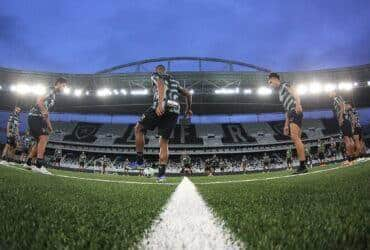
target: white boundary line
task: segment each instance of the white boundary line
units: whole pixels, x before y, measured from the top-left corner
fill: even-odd
[[[194,184],[185,176],[182,181],[177,187],[175,191],[171,196],[164,208],[162,212],[153,223],[150,229],[145,232],[143,240],[136,246],[140,249],[146,249],[150,250],[165,249],[171,250],[175,249],[192,249],[213,250],[236,249],[243,248],[241,242],[235,240],[235,238],[229,230],[225,228],[223,221],[215,217],[210,209],[197,190]]]
[[[144,185],[153,185],[172,186],[180,184],[178,182],[174,183],[163,183],[147,182],[129,181],[125,181],[104,179],[92,178],[80,177],[72,176],[57,174],[53,174],[48,176],[54,176],[63,178],[76,179],[80,180],[93,181],[111,183],[129,184]],[[21,167],[15,166],[1,165],[12,169],[16,169],[25,171],[31,173],[33,173],[31,170],[27,170]],[[35,173],[35,174],[39,174],[37,173]]]
[[[237,180],[221,181],[201,182],[194,182],[194,184],[199,185],[209,185],[218,184],[235,183],[252,182],[261,181],[265,181],[277,179],[287,178],[291,178],[309,175],[325,172],[331,171],[343,168],[347,168],[347,166],[338,166],[336,167],[325,169],[309,172],[301,174],[292,175],[294,174],[292,174],[280,176],[271,177],[261,178],[250,179],[242,180]],[[350,166],[349,167],[349,168],[353,166],[354,165]]]
[[[335,170],[348,167],[346,166],[338,166],[331,168],[325,169],[309,172],[302,174],[293,175],[293,174],[272,177],[260,178],[249,179],[239,180],[219,181],[201,182],[192,182],[196,185],[212,185],[216,184],[239,183],[250,182],[265,181],[279,179],[287,178],[291,178],[309,175],[321,173]],[[127,184],[146,185],[161,185],[174,186],[180,184],[179,182],[169,183],[142,182],[134,181],[124,181],[116,180],[100,179],[81,177],[72,176],[57,174],[53,174],[50,176],[55,176],[63,178],[76,179],[80,180],[93,181],[111,183]],[[20,167],[14,166],[2,165],[9,168],[13,168],[21,170],[28,171]],[[353,164],[357,166],[357,163]]]

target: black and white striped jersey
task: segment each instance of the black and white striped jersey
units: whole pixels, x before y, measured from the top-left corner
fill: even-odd
[[[55,104],[55,99],[56,95],[54,90],[55,89],[51,90],[47,96],[44,101],[44,105],[47,111],[50,111],[51,109]],[[29,113],[30,116],[42,116],[41,110],[40,109],[38,105],[36,104],[37,105],[33,106]]]
[[[287,82],[281,82],[279,89],[279,99],[283,106],[285,111],[287,112],[294,111],[296,106],[296,101],[294,97],[291,93],[289,93],[290,84]]]
[[[341,108],[341,105],[346,103],[345,102],[344,99],[340,96],[336,96],[333,98],[333,102],[334,112],[338,120],[340,118],[339,116]],[[344,109],[343,118],[343,119],[347,119],[349,118],[348,116],[348,112],[345,110]]]
[[[351,121],[351,122],[353,125],[353,127],[357,128],[361,128],[361,126],[358,113],[356,109],[352,107],[348,111],[349,117]]]
[[[19,113],[18,113],[14,111],[10,114],[8,121],[8,135],[6,136],[14,136],[18,135],[19,129]]]
[[[173,77],[167,74],[160,74],[156,72],[152,74],[151,79],[153,86],[153,90],[154,94],[153,99],[153,103],[152,108],[155,109],[157,108],[159,100],[158,90],[157,86],[159,78],[160,79],[164,82],[165,90],[164,103],[164,107],[166,111],[171,112],[178,114],[180,113],[180,103],[179,98],[182,87],[181,87],[179,82],[173,79]]]

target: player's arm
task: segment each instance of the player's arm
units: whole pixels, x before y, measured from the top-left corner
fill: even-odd
[[[186,110],[185,112],[186,116],[191,117],[193,113],[192,112],[191,105],[192,107],[192,96],[191,94],[187,89],[183,88],[180,87],[179,90],[180,94],[184,96],[185,96],[186,100]]]
[[[46,109],[45,104],[44,104],[47,97],[48,96],[41,96],[37,101],[37,105],[39,108],[46,122],[47,126],[49,130],[49,132],[52,132],[53,128],[52,130],[51,122],[50,122],[48,110]]]
[[[158,94],[158,104],[155,112],[156,112],[157,115],[160,116],[164,114],[164,105],[163,105],[165,93],[165,84],[163,79],[158,75],[153,75],[152,78],[153,83],[156,85]]]
[[[287,136],[289,135],[289,121],[288,114],[286,111],[285,116],[285,123],[284,127],[283,134]]]
[[[296,104],[296,105],[295,109],[297,113],[301,113],[303,110],[302,111],[301,101],[300,97],[297,91],[294,87],[287,87],[289,93],[294,97]]]

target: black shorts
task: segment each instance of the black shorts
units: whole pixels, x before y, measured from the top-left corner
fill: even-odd
[[[348,119],[344,119],[342,126],[340,128],[343,135],[344,136],[352,137],[353,135],[352,127],[351,123]]]
[[[297,125],[300,129],[302,127],[303,115],[303,113],[297,113],[297,112],[293,110],[294,111],[289,111],[288,114],[289,123],[293,123]]]
[[[79,162],[79,165],[83,167],[85,166],[85,162]]]
[[[23,147],[22,150],[23,153],[28,154],[29,150],[29,148],[25,147]]]
[[[165,139],[169,139],[173,130],[174,129],[177,122],[178,116],[178,114],[166,111],[163,115],[159,117],[155,112],[155,110],[151,108],[149,108],[149,109],[145,111],[142,117],[139,122],[143,127],[142,131],[143,131],[145,134],[147,130],[153,130],[158,127],[158,133],[161,137]]]
[[[287,164],[292,164],[292,158],[287,158],[286,162],[287,160]]]
[[[319,155],[319,159],[324,159],[325,157],[323,152],[320,152]]]
[[[8,136],[7,139],[7,144],[11,146],[12,148],[16,148],[17,146],[17,141],[15,136]]]
[[[57,163],[61,162],[61,157],[60,159],[59,157],[55,159],[55,162],[59,162]]]
[[[30,135],[36,139],[37,139],[42,135],[49,135],[46,121],[41,117],[39,116],[29,116],[28,119],[28,123]]]

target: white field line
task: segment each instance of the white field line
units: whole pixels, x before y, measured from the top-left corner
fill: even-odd
[[[291,178],[316,174],[320,173],[327,172],[343,168],[345,168],[348,166],[338,166],[336,167],[325,169],[309,172],[306,173],[293,175],[293,174],[272,177],[260,178],[251,179],[239,180],[219,181],[201,182],[195,183],[194,181],[194,184],[199,185],[207,185],[220,184],[235,183],[252,182],[263,181],[267,181],[271,180],[287,178]]]
[[[92,178],[80,177],[72,176],[57,174],[53,174],[48,176],[54,176],[58,177],[65,178],[73,179],[90,181],[103,182],[112,183],[127,184],[146,185],[164,185],[171,186],[180,184],[178,183],[164,183],[148,182],[128,181],[115,180]],[[30,173],[34,173],[30,170],[27,170],[21,167],[20,167],[13,165],[14,166],[2,165],[13,169],[22,170]],[[38,173],[36,173],[36,174],[40,174]]]
[[[173,250],[180,249],[221,249],[237,249],[242,248],[242,244],[232,239],[235,239],[229,231],[225,229],[223,223],[214,217],[211,211],[196,189],[195,185],[185,176],[170,198],[163,211],[156,220],[149,231],[147,231],[144,238],[138,246],[139,249],[169,249]]]

